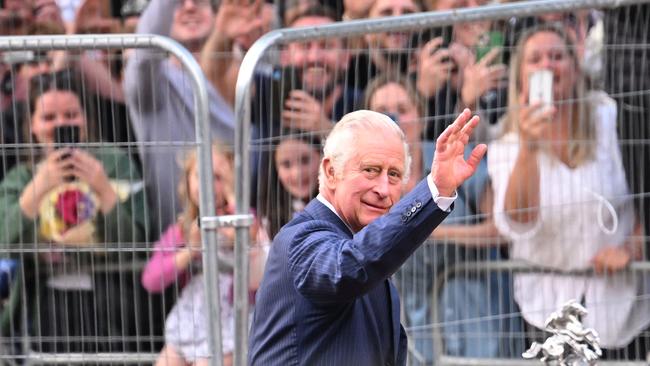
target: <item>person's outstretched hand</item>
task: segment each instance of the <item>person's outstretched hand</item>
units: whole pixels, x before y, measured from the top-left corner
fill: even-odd
[[[479,116],[472,116],[470,109],[465,109],[450,126],[449,125],[437,139],[435,153],[431,169],[432,178],[441,196],[451,197],[461,184],[473,174],[487,150],[486,144],[478,144],[473,150],[466,161],[464,157],[464,151],[472,132],[479,122]]]
[[[219,32],[228,39],[234,40],[240,37],[244,37],[250,34],[261,30],[263,24],[261,15],[262,13],[263,0],[257,0],[250,2],[247,0],[225,0],[220,3],[217,13],[215,24],[215,31]]]

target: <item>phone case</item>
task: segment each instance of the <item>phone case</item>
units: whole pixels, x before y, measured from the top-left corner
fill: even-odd
[[[549,105],[553,103],[552,99],[553,75],[550,70],[539,70],[530,74],[529,81],[529,104],[541,103],[545,105]]]

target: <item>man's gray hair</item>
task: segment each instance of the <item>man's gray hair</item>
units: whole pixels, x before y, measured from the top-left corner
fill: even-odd
[[[392,131],[399,137],[403,144],[404,154],[404,165],[403,184],[407,184],[410,174],[411,158],[405,136],[403,132],[397,124],[388,116],[377,112],[366,110],[360,110],[346,114],[336,125],[326,139],[323,150],[323,159],[329,158],[333,166],[335,174],[340,177],[346,164],[356,151],[356,141],[363,134],[371,134],[381,129]],[[319,190],[322,191],[325,187],[326,178],[322,160],[319,171]]]

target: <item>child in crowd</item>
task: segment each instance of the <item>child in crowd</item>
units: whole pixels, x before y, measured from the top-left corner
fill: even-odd
[[[295,213],[302,211],[306,204],[318,194],[318,174],[321,156],[320,139],[311,134],[296,130],[285,130],[281,137],[278,137],[279,142],[268,161],[268,165],[262,169],[263,175],[269,177],[267,183],[261,183],[258,209],[271,238],[290,220]]]
[[[178,189],[184,208],[176,223],[170,226],[155,245],[154,253],[143,272],[142,283],[147,290],[154,293],[159,292],[176,283],[184,287],[179,299],[167,317],[165,329],[165,345],[155,365],[206,365],[211,354],[208,333],[208,313],[206,309],[203,277],[200,270],[201,248],[201,234],[199,226],[199,184],[197,155],[193,151],[185,160],[182,166],[183,175]],[[233,179],[233,156],[216,143],[213,147],[213,163],[215,206],[217,215],[234,214]],[[220,303],[224,365],[232,364],[232,353],[234,346],[233,276],[231,271],[222,268],[219,277]],[[260,281],[266,256],[263,247],[257,246],[250,250],[250,291],[256,290]],[[234,238],[234,228],[223,228],[218,231],[219,258],[231,257]],[[268,242],[262,233],[258,232],[258,242]]]

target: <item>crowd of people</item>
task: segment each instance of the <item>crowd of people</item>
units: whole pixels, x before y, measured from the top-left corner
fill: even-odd
[[[452,213],[395,274],[415,359],[431,364],[438,353],[469,357],[518,357],[532,341],[544,340],[545,317],[573,298],[590,311],[583,323],[599,332],[605,359],[645,359],[650,343],[650,283],[648,276],[624,271],[630,262],[648,259],[644,232],[650,229],[646,208],[648,150],[628,141],[650,137],[645,125],[650,109],[649,63],[637,48],[616,51],[607,44],[648,44],[649,5],[604,11],[585,10],[495,21],[476,21],[411,32],[370,33],[346,38],[322,38],[276,46],[260,62],[255,72],[251,103],[252,224],[249,293],[253,305],[271,242],[289,220],[319,194],[323,140],[344,115],[362,108],[386,114],[401,128],[409,145],[410,170],[402,191],[406,194],[430,173],[437,137],[467,107],[483,119],[467,149],[468,154],[477,143],[488,143],[487,157],[460,188]],[[198,174],[193,86],[178,58],[155,49],[93,50],[67,51],[6,51],[0,54],[0,217],[0,245],[8,251],[0,260],[17,262],[1,310],[0,332],[14,338],[4,347],[20,353],[19,335],[34,336],[33,350],[48,352],[160,351],[159,365],[204,364],[210,356],[202,276]],[[216,214],[234,213],[235,84],[243,56],[256,40],[273,29],[325,26],[336,22],[490,5],[486,0],[299,0],[267,2],[260,0],[76,0],[5,0],[0,11],[0,35],[30,35],[134,32],[172,37],[193,54],[207,79]],[[455,264],[518,259],[552,271],[594,271],[585,276],[535,272],[468,271],[441,279]],[[219,277],[223,350],[229,365],[234,347],[232,270],[225,264]],[[220,259],[231,262],[234,232],[224,227],[217,232]],[[444,350],[434,349],[434,322],[440,322]],[[145,263],[144,269],[132,269],[134,263]]]

